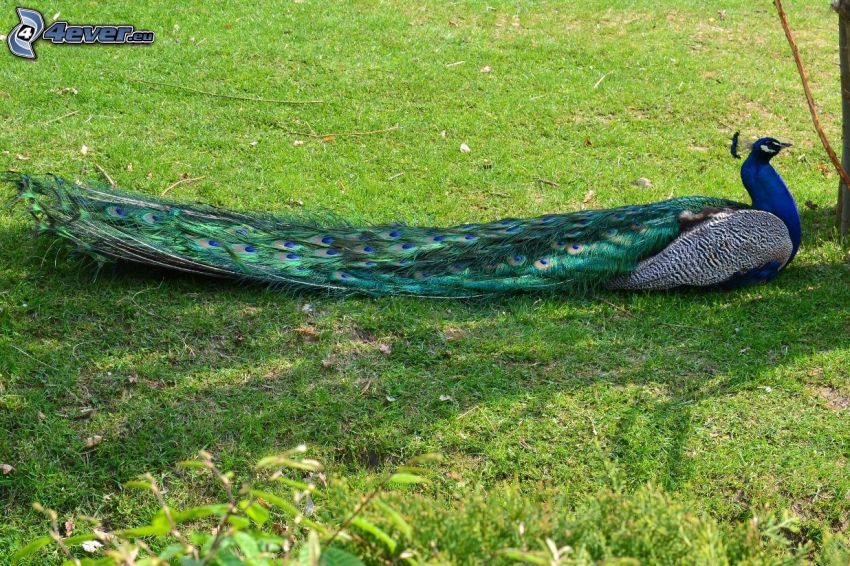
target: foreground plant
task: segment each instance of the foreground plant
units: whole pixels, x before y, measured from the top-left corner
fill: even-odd
[[[427,482],[422,465],[439,460],[440,455],[428,454],[413,459],[393,473],[384,475],[350,512],[337,522],[325,522],[313,517],[313,494],[317,489],[315,478],[324,478],[322,463],[303,457],[307,449],[303,444],[285,453],[265,458],[256,463],[254,480],[235,486],[232,472],[221,471],[210,452],[201,451],[197,460],[179,462],[178,467],[202,470],[222,486],[227,501],[179,510],[168,505],[160,487],[151,474],[146,474],[126,483],[126,487],[149,491],[158,501],[160,509],[147,525],[110,532],[99,528],[97,519],[87,518],[93,526],[89,533],[65,537],[60,534],[58,513],[37,503],[32,506],[47,517],[50,523],[49,534],[36,538],[19,550],[12,558],[13,565],[47,547],[54,546],[65,558],[63,566],[153,566],[177,564],[184,566],[216,565],[229,566],[237,565],[264,566],[295,564],[307,566],[357,566],[363,564],[357,553],[387,561],[419,564],[419,557],[405,545],[412,539],[413,528],[399,512],[379,499],[389,485],[407,485]],[[285,517],[284,534],[269,532],[272,513]],[[368,520],[362,514],[369,508],[383,519],[380,524]],[[86,553],[103,554],[97,558],[77,558],[78,546]],[[282,485],[288,496],[278,494]]]
[[[645,486],[629,494],[616,486],[611,491],[600,494],[581,507],[563,532],[527,542],[522,548],[506,548],[499,553],[509,562],[541,566],[587,565],[612,562],[621,565],[660,564],[749,564],[800,563],[814,551],[810,542],[799,543],[800,520],[787,512],[773,513],[765,511],[754,515],[745,521],[726,528],[671,498],[668,494],[652,486]],[[824,563],[847,566],[846,555],[844,562],[834,561]]]

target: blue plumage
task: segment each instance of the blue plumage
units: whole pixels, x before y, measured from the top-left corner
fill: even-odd
[[[752,200],[752,208],[771,213],[783,221],[788,229],[793,246],[793,250],[789,262],[796,254],[800,246],[802,235],[801,224],[797,205],[786,184],[782,178],[770,163],[771,159],[777,155],[781,150],[792,145],[770,138],[761,138],[754,143],[752,149],[741,170],[741,178]]]

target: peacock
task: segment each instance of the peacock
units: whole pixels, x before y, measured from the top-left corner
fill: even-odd
[[[72,183],[58,176],[8,173],[5,178],[17,186],[17,199],[26,202],[40,233],[51,234],[69,242],[74,249],[102,263],[118,260],[222,278],[236,278],[294,291],[316,290],[349,294],[445,297],[481,297],[516,292],[569,292],[593,289],[628,290],[661,290],[685,287],[726,288],[771,281],[796,255],[802,236],[797,206],[785,182],[770,163],[789,144],[765,136],[753,143],[741,169],[741,178],[753,204],[702,196],[688,196],[647,204],[553,214],[527,219],[508,218],[496,221],[443,227],[423,227],[400,224],[359,225],[315,216],[286,216],[230,211],[202,205],[190,205],[120,191],[95,184]],[[737,133],[732,144],[732,154],[737,157]]]

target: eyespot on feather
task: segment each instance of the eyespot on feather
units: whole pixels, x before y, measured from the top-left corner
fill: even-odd
[[[325,246],[329,245],[333,243],[335,239],[331,236],[326,234],[318,235],[312,237],[307,240],[311,243],[318,245]]]
[[[254,254],[257,250],[255,246],[248,244],[236,244],[232,246],[232,250],[237,253],[244,254]]]
[[[202,248],[207,249],[217,249],[221,248],[221,244],[218,240],[203,238],[195,240],[196,245]]]
[[[119,206],[113,206],[115,205],[106,207],[106,213],[110,216],[114,218],[119,218],[119,219],[127,217],[127,211],[123,208]]]
[[[579,243],[572,243],[566,247],[567,253],[570,255],[576,255],[580,253],[584,250],[585,246]]]
[[[332,257],[340,255],[340,251],[334,248],[330,248],[326,249],[316,250],[313,254],[320,257]]]
[[[296,261],[301,259],[300,255],[293,253],[279,253],[275,255],[276,259],[284,261]]]

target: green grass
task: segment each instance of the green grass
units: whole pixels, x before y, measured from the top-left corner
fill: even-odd
[[[734,130],[794,141],[795,148],[776,163],[803,208],[805,233],[801,252],[789,270],[769,286],[724,293],[617,294],[539,299],[529,296],[488,303],[419,300],[294,298],[259,289],[123,268],[94,273],[68,259],[46,240],[31,238],[31,224],[21,209],[0,215],[0,460],[16,468],[0,480],[0,561],[46,527],[29,503],[36,500],[65,514],[96,515],[108,525],[140,524],[152,514],[153,503],[120,487],[138,472],[150,471],[164,482],[169,500],[178,504],[208,499],[174,472],[174,463],[207,448],[239,472],[263,455],[306,441],[355,492],[383,469],[424,451],[445,453],[437,482],[398,500],[417,521],[422,551],[444,561],[487,562],[497,549],[516,545],[516,525],[527,521],[534,536],[566,541],[564,518],[610,487],[613,469],[627,493],[651,482],[723,532],[734,532],[754,514],[787,512],[800,519],[801,530],[789,540],[819,549],[826,540],[850,536],[850,339],[850,270],[832,224],[836,184],[807,116],[798,77],[770,1],[750,1],[414,2],[394,0],[326,4],[308,0],[225,9],[203,2],[56,2],[34,6],[75,23],[122,22],[158,32],[153,47],[56,47],[40,41],[36,63],[0,56],[0,168],[99,179],[98,164],[123,187],[155,195],[185,175],[204,179],[174,187],[171,196],[235,208],[285,212],[299,205],[368,220],[452,223],[639,202],[691,194],[745,198],[727,143]],[[830,138],[840,139],[836,22],[825,1],[798,1],[788,6]],[[242,96],[325,102],[294,105],[228,99],[140,83],[135,78]],[[338,133],[395,127],[395,131],[323,141],[290,132]],[[16,24],[11,5],[0,13],[0,30]],[[638,176],[653,180],[650,189],[631,185]],[[87,437],[104,437],[95,448],[86,448]],[[620,555],[641,553],[625,544]],[[787,551],[771,549],[766,562]]]

